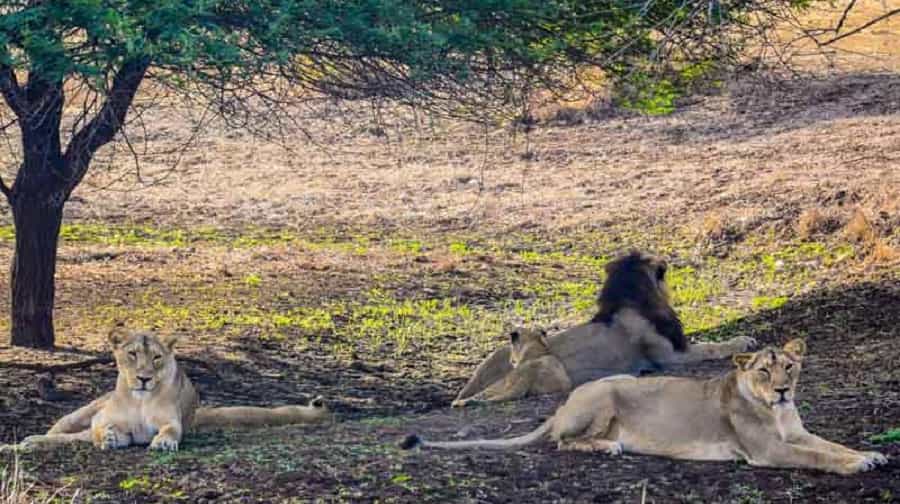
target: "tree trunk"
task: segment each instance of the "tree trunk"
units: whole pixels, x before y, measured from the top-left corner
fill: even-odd
[[[11,268],[11,345],[48,349],[54,346],[53,312],[55,288],[54,276],[64,197],[60,196],[18,194],[11,203],[15,228],[15,251]]]

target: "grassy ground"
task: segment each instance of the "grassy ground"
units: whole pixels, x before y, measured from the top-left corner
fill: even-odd
[[[52,402],[38,392],[30,365],[75,362],[106,352],[103,336],[113,322],[183,333],[184,367],[209,404],[276,404],[305,401],[316,393],[328,397],[340,422],[324,428],[283,428],[252,432],[214,431],[191,434],[178,454],[160,455],[137,449],[102,455],[87,446],[0,459],[4,483],[17,465],[32,499],[56,497],[101,502],[190,501],[472,501],[640,502],[645,491],[647,502],[891,502],[900,499],[900,350],[897,345],[900,316],[900,82],[869,70],[772,88],[750,83],[732,86],[681,108],[672,116],[651,118],[559,110],[527,137],[408,115],[374,122],[370,113],[302,117],[317,144],[304,143],[302,131],[287,139],[291,150],[212,124],[185,156],[176,148],[193,133],[178,111],[160,111],[137,177],[129,156],[110,148],[67,208],[58,273],[57,322],[60,351],[50,354],[0,346],[0,443],[43,431],[58,417],[113,386],[115,374],[110,364],[70,370],[52,377],[63,397]],[[565,326],[592,314],[594,296],[608,259],[633,247],[669,258],[674,301],[692,339],[713,340],[746,333],[770,344],[805,335],[811,348],[798,399],[810,430],[855,447],[882,450],[894,459],[887,468],[849,479],[807,471],[759,470],[740,464],[675,462],[651,457],[557,454],[548,444],[510,454],[400,452],[393,444],[411,430],[436,438],[508,435],[530,429],[551,412],[560,398],[540,398],[461,412],[449,410],[449,402],[483,356],[499,344],[502,329],[513,322]],[[13,237],[7,214],[0,217],[0,264],[9,260]],[[720,362],[672,373],[710,376],[729,367]]]

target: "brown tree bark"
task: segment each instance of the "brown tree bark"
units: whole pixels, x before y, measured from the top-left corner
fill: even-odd
[[[19,194],[11,206],[15,225],[15,250],[11,266],[11,330],[10,341],[12,345],[39,348],[52,348],[54,344],[54,333],[53,314],[55,290],[55,267],[63,204],[49,198],[31,197]]]

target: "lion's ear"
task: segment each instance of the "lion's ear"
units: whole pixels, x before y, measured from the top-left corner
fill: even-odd
[[[796,338],[786,343],[782,350],[793,358],[797,360],[801,360],[804,356],[807,350],[807,346],[804,339],[800,338]]]
[[[668,269],[668,263],[664,260],[660,259],[657,266],[656,276],[658,281],[664,281],[666,273]]]
[[[162,344],[168,351],[172,352],[180,339],[180,335],[173,333],[171,334],[161,335],[159,339]]]
[[[548,337],[548,333],[545,329],[541,329],[539,339],[540,337],[540,341],[544,346],[549,347]]]
[[[737,353],[732,356],[732,361],[738,368],[745,371],[755,355],[754,353]]]
[[[118,348],[127,338],[129,334],[128,330],[122,325],[116,325],[107,335],[107,340],[112,347],[114,349]]]

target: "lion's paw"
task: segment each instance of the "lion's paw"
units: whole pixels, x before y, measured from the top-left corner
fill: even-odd
[[[38,445],[46,440],[48,436],[39,434],[35,435],[28,436],[21,441],[18,445],[12,445],[20,451],[29,451],[35,449]]]
[[[168,435],[157,434],[153,439],[149,447],[150,450],[159,451],[178,451],[179,446],[179,442]]]
[[[863,452],[862,454],[865,458],[873,463],[877,466],[883,465],[888,463],[888,457],[881,453],[877,452]]]
[[[875,452],[864,452],[861,456],[845,466],[841,472],[844,474],[853,474],[870,471],[883,464],[887,463],[887,458],[882,454]]]
[[[8,452],[18,452],[29,451],[34,446],[26,444],[23,439],[23,441],[17,444],[0,444],[0,454]]]
[[[622,443],[617,441],[615,442],[610,442],[606,449],[606,453],[613,456],[617,456],[624,453],[624,447]]]
[[[465,407],[468,403],[469,401],[466,399],[457,399],[459,400],[454,400],[451,404],[452,409],[453,408],[461,408]]]
[[[113,426],[107,426],[104,430],[98,446],[101,450],[105,450],[123,448],[128,446],[129,440],[127,436],[119,432]]]

